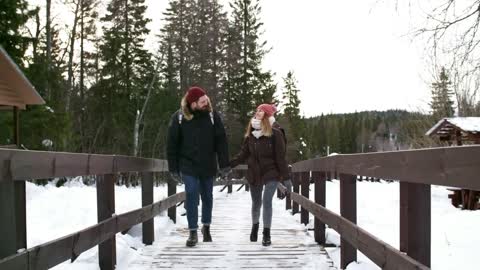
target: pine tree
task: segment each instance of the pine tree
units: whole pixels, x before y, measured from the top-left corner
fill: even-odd
[[[231,113],[244,125],[249,121],[256,105],[266,102],[274,102],[274,94],[277,86],[272,82],[272,74],[262,70],[261,66],[264,56],[269,50],[265,49],[266,43],[260,40],[261,28],[264,25],[260,21],[261,8],[258,0],[235,0],[231,5],[233,17],[230,22],[230,26],[228,38],[227,59],[227,75],[226,79],[228,82],[225,86],[226,95],[228,107]]]
[[[23,130],[35,130],[35,132],[21,133],[21,140],[27,148],[34,149],[64,151],[68,148],[66,144],[71,136],[71,123],[70,119],[63,109],[63,92],[67,85],[67,83],[63,75],[66,71],[66,64],[61,60],[64,53],[63,49],[65,46],[61,41],[59,37],[59,32],[56,27],[52,27],[51,32],[51,42],[50,47],[51,51],[50,70],[47,69],[48,64],[47,55],[47,40],[44,32],[39,36],[37,53],[34,57],[25,71],[27,77],[39,93],[46,100],[46,105],[28,107],[22,118],[21,125]],[[46,148],[42,145],[42,141],[46,139],[53,141],[53,146]],[[49,83],[50,95],[46,95],[47,82],[44,78],[49,77]]]
[[[193,6],[194,21],[191,39],[188,41],[190,48],[191,61],[188,63],[191,70],[192,84],[202,86],[207,92],[213,104],[215,105],[222,100],[223,92],[222,82],[223,74],[226,64],[226,57],[224,52],[226,45],[226,40],[228,28],[228,21],[226,12],[223,11],[223,6],[219,4],[219,0],[197,0],[197,5]]]
[[[15,63],[21,67],[23,67],[23,62],[25,60],[25,53],[33,39],[27,35],[26,23],[38,13],[39,9],[30,10],[28,7],[28,2],[25,0],[2,0],[0,3],[0,16],[1,20],[0,25],[0,44],[10,56]]]
[[[94,87],[95,93],[92,98],[99,100],[92,113],[103,116],[98,118],[96,126],[102,128],[101,137],[102,141],[96,142],[101,152],[108,152],[135,155],[135,136],[134,132],[137,116],[143,105],[148,91],[147,86],[153,76],[151,54],[144,47],[145,39],[149,32],[146,26],[150,20],[145,18],[146,5],[143,0],[112,0],[108,6],[106,16],[101,20],[106,23],[103,29],[104,35],[100,51],[104,64],[102,68],[102,80]]]
[[[296,160],[301,159],[305,150],[302,142],[304,134],[304,127],[302,119],[300,115],[300,101],[298,96],[299,90],[296,86],[297,82],[292,71],[289,71],[286,76],[283,80],[284,81],[283,100],[283,114],[287,119],[289,123],[290,130],[287,131],[292,133],[294,139],[291,143],[296,146],[296,153],[290,153],[291,159]]]
[[[194,20],[194,8],[196,4],[194,0],[171,0],[167,9],[163,14],[165,18],[165,24],[161,30],[161,50],[167,50],[163,52],[166,55],[168,74],[163,73],[165,77],[168,77],[171,83],[170,88],[178,84],[177,93],[180,96],[192,83],[190,67],[191,55],[190,50],[194,45],[189,43],[193,40],[192,35],[196,35],[193,30]]]
[[[78,80],[78,85],[74,90],[77,95],[72,95],[75,105],[74,109],[76,125],[74,125],[76,130],[75,134],[79,134],[78,152],[90,152],[91,143],[96,132],[96,128],[89,125],[88,117],[89,107],[87,101],[89,93],[88,88],[97,83],[100,71],[98,63],[99,61],[99,41],[97,35],[96,23],[98,19],[97,7],[99,3],[98,0],[80,0],[79,28],[80,50],[79,54],[80,58]],[[87,47],[93,47],[93,49],[87,49]]]
[[[440,119],[444,117],[452,117],[454,114],[454,103],[452,99],[453,92],[451,89],[451,82],[447,73],[447,72],[443,66],[439,75],[438,81],[432,83],[432,100],[430,105],[434,119],[438,121]]]

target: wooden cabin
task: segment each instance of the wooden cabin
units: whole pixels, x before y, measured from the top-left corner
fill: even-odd
[[[13,133],[12,144],[6,145],[0,145],[0,147],[7,148],[16,148],[20,146],[19,114],[20,110],[25,110],[27,105],[32,105],[45,104],[45,102],[22,72],[9,56],[5,50],[0,45],[0,113],[6,113],[11,112],[13,119]]]
[[[432,137],[437,137],[442,141],[448,142],[449,145],[455,145],[460,146],[466,144],[480,144],[480,117],[455,117],[451,118],[444,118],[432,127],[425,135]],[[457,208],[461,205],[462,209],[476,210],[480,208],[479,198],[480,196],[480,191],[464,189],[448,189],[454,192],[448,196],[452,200],[452,204]]]
[[[436,124],[428,131],[427,131],[426,135],[432,137],[437,136],[441,141],[445,141],[452,145],[455,143],[455,145],[462,145],[466,143],[480,144],[480,117],[454,117],[452,118],[444,118]]]

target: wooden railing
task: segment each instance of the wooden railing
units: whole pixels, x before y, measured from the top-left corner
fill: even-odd
[[[163,172],[167,170],[167,163],[163,160],[138,158],[123,156],[63,153],[0,149],[0,238],[0,269],[48,269],[69,259],[74,260],[83,252],[99,244],[99,264],[101,269],[115,269],[116,259],[115,234],[126,230],[137,224],[142,223],[143,237],[143,243],[152,244],[154,237],[154,228],[153,217],[168,209],[168,215],[175,221],[177,203],[185,201],[185,192],[176,193],[176,184],[169,182],[168,189],[168,198],[153,204],[153,180],[155,172]],[[26,244],[26,221],[25,180],[88,175],[96,175],[98,224],[55,240],[27,249]],[[142,208],[115,216],[115,198],[114,187],[117,174],[127,172],[141,172]]]
[[[101,269],[114,269],[116,261],[115,234],[142,222],[143,242],[150,245],[153,241],[153,217],[168,208],[168,216],[175,220],[176,205],[185,199],[185,193],[176,193],[176,183],[168,182],[168,199],[153,203],[153,173],[166,171],[166,162],[161,160],[105,155],[76,154],[0,149],[0,237],[0,269],[47,269],[69,259],[74,260],[85,250],[99,245],[99,263]],[[429,269],[431,244],[431,206],[430,185],[439,185],[480,190],[480,145],[404,151],[334,156],[297,162],[293,167],[294,193],[287,197],[286,207],[294,213],[301,212],[301,223],[308,223],[310,211],[315,217],[315,239],[320,244],[325,244],[325,223],[341,234],[341,267],[345,268],[349,263],[355,261],[357,248],[383,269]],[[25,180],[83,175],[96,175],[98,224],[42,245],[26,249]],[[356,225],[356,176],[366,176],[400,181],[400,251],[375,237]],[[142,208],[119,215],[115,215],[114,183],[118,173],[140,172],[142,180]],[[341,216],[335,214],[325,208],[326,182],[333,175],[340,180],[340,198]],[[315,202],[309,200],[309,186],[312,179],[315,183]],[[245,167],[237,168],[237,173],[245,174]],[[218,184],[233,184],[228,182]]]
[[[480,190],[480,146],[463,146],[405,151],[341,155],[302,161],[292,165],[294,192],[286,199],[286,209],[292,208],[293,213],[301,212],[301,222],[307,224],[309,220],[309,212],[315,216],[314,232],[315,240],[320,244],[325,245],[325,223],[341,235],[341,268],[345,269],[350,262],[356,261],[356,253],[357,249],[367,256],[376,264],[383,269],[429,269],[431,262],[431,185],[439,185]],[[357,176],[366,176],[384,179],[393,179],[400,182],[400,251],[382,241],[356,225],[357,218],[356,189]],[[340,216],[325,208],[326,188],[326,180],[332,178],[340,180]],[[309,200],[309,186],[312,180],[315,184],[315,202]]]

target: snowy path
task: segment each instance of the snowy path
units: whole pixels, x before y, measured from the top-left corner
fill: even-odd
[[[214,200],[213,223],[211,228],[213,243],[202,243],[202,236],[199,230],[199,244],[193,248],[184,247],[188,232],[185,225],[185,217],[178,216],[179,223],[170,235],[158,240],[151,246],[142,247],[139,251],[139,255],[131,260],[128,266],[118,265],[118,269],[215,269],[283,269],[287,268],[296,269],[313,269],[328,270],[333,269],[331,260],[327,256],[325,250],[314,242],[313,231],[306,231],[305,226],[301,225],[284,208],[285,202],[274,198],[274,215],[272,224],[272,246],[264,248],[261,244],[261,228],[259,234],[259,242],[251,243],[249,239],[251,222],[250,213],[250,196],[248,192],[241,191],[230,194],[214,191]],[[179,206],[178,211],[183,212],[183,208]]]

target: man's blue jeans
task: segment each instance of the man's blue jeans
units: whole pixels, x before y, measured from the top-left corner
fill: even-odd
[[[199,193],[202,201],[202,216],[201,220],[202,224],[207,225],[211,225],[213,202],[213,177],[196,177],[188,175],[182,174],[182,179],[185,184],[186,200],[185,204],[186,206],[188,224],[189,230],[198,230],[198,213]]]

